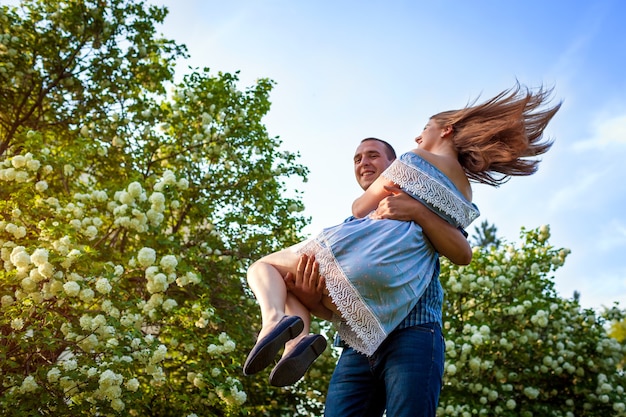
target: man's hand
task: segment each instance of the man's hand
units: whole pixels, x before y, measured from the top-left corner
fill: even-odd
[[[413,221],[417,205],[415,203],[421,204],[411,197],[398,187],[386,186],[384,188],[391,193],[391,195],[381,200],[375,212],[372,216],[377,219],[390,219],[404,221]],[[425,206],[424,209],[428,210]]]
[[[398,187],[385,186],[386,190],[392,194],[381,201],[372,217],[378,219],[388,219],[404,221],[412,221],[421,226],[426,236],[440,254],[446,257],[453,263],[459,265],[468,265],[472,259],[472,250],[463,233],[432,211],[423,204],[407,194]]]
[[[302,254],[298,263],[296,277],[289,273],[285,276],[285,283],[288,291],[295,295],[309,310],[314,311],[319,307],[325,287],[325,282],[324,278],[319,276],[319,265],[315,260],[314,256],[309,256]]]

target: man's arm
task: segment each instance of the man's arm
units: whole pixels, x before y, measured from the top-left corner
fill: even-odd
[[[424,205],[405,193],[399,187],[384,187],[393,194],[381,200],[376,211],[376,217],[407,221],[413,221],[421,226],[424,232],[437,251],[456,265],[466,265],[470,263],[472,258],[472,250],[466,238],[461,231],[443,219]]]
[[[319,276],[319,266],[313,256],[301,255],[297,268],[296,277],[289,273],[284,277],[285,283],[288,291],[295,295],[310,312],[316,316],[326,320],[331,320],[333,313],[321,303],[322,297],[325,286],[325,281],[323,277]]]

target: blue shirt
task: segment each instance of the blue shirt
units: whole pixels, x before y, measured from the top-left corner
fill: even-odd
[[[442,326],[442,313],[444,293],[442,286],[439,279],[440,269],[440,264],[438,260],[431,282],[417,304],[397,328],[402,329],[428,323],[436,323]],[[468,234],[461,226],[457,229],[467,238]]]

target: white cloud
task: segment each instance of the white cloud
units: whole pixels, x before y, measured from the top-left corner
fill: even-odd
[[[626,145],[626,114],[617,116],[594,123],[593,129],[594,134],[591,138],[577,142],[573,145],[573,149],[577,151],[583,151],[595,149],[605,149],[610,146],[614,145],[621,146]]]
[[[588,172],[583,175],[573,175],[569,176],[572,180],[567,187],[562,188],[554,193],[553,197],[548,202],[548,209],[553,213],[565,210],[569,207],[575,207],[582,201],[586,200],[590,190],[594,190],[594,185],[600,182],[603,179],[609,170],[605,170],[600,172]]]

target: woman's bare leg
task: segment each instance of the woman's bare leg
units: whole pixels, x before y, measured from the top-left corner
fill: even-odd
[[[302,332],[295,338],[289,341],[285,345],[285,349],[282,356],[284,356],[292,350],[303,337],[309,334],[310,330],[311,315],[308,309],[301,303],[299,299],[292,294],[287,291],[286,306],[286,313],[289,315],[296,315],[303,319],[304,324],[304,328]]]
[[[300,337],[309,333],[310,313],[293,295],[288,295],[283,276],[288,272],[295,273],[299,257],[294,251],[286,249],[264,257],[249,267],[247,276],[249,285],[256,297],[261,310],[262,322],[262,328],[258,336],[259,340],[269,332],[280,320],[286,313],[300,316],[304,322],[304,329]]]

